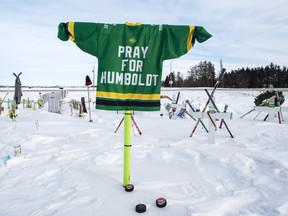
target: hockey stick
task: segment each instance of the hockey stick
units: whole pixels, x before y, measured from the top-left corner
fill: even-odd
[[[124,117],[123,117],[117,127],[114,133],[118,133],[117,132],[121,125],[124,119]]]
[[[133,115],[131,115],[132,122],[133,122],[135,126],[138,131],[139,135],[142,135],[142,133],[135,121]]]
[[[169,118],[171,119],[174,114],[174,112],[175,112],[177,108],[173,108],[172,106],[172,110],[169,114]],[[175,103],[176,104],[178,104],[178,101],[180,96],[180,92],[178,92],[177,97]]]
[[[209,98],[212,104],[216,110],[216,112],[219,112],[219,110],[216,105],[212,97],[209,93],[207,89],[205,89],[205,91]],[[235,138],[234,137],[227,125],[224,119],[222,119],[225,126],[231,137],[231,138]]]
[[[253,109],[242,115],[240,118],[242,118],[247,115],[254,111],[255,109],[254,107]]]
[[[217,126],[213,119],[212,118],[209,111],[208,110],[207,114],[211,122],[215,128],[215,132],[217,130]]]
[[[200,118],[198,119],[208,134],[210,132],[208,130],[201,119]],[[186,101],[188,105],[191,109],[193,112],[197,112],[196,111],[188,100],[186,100]],[[191,117],[192,118],[195,120],[195,118]],[[187,110],[186,113],[188,114]]]
[[[8,95],[10,91],[9,89],[2,100],[4,103],[4,101]]]
[[[227,103],[224,107],[224,113],[226,113],[228,108],[228,107]],[[223,120],[222,118],[219,126],[220,130],[221,129],[223,124]]]
[[[253,120],[254,120],[261,114],[261,110],[254,118]]]
[[[176,104],[178,104],[178,101],[180,96],[180,92],[178,92],[176,100]]]
[[[195,121],[197,120],[192,116],[192,115],[187,112],[187,110],[183,111],[185,113],[191,118]]]
[[[217,88],[220,83],[220,81],[226,70],[227,69],[221,69],[221,72],[218,78],[218,79],[215,84],[211,93],[211,96],[212,98]],[[200,119],[198,119],[190,135],[190,137],[192,137],[198,126],[200,121]],[[209,104],[210,100],[209,98],[205,105],[202,111],[203,112],[205,112]]]
[[[133,115],[131,115],[132,124],[133,122],[132,127],[134,123],[135,126],[136,128],[140,136],[141,134],[142,136],[142,133],[135,121],[133,117]],[[124,120],[124,117],[123,117],[117,127],[114,133],[118,133],[117,132],[119,129]]]

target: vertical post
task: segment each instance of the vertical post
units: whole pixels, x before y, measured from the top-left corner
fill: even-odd
[[[130,156],[131,144],[131,111],[125,111],[124,114],[124,164],[123,182],[123,186],[130,184],[130,160],[131,154]]]
[[[93,76],[93,91],[95,87],[95,67],[94,65],[92,70]]]
[[[274,101],[275,100],[269,102],[268,115],[268,121],[271,122],[276,122],[276,119],[274,118],[275,112],[274,107],[275,109]]]
[[[90,96],[89,89],[89,85],[87,85],[88,98],[88,102],[89,116],[89,122],[93,122],[92,118],[91,120],[91,115],[90,102]]]

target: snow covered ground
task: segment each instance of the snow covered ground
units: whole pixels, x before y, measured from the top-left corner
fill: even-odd
[[[208,135],[200,124],[192,138],[189,136],[196,122],[189,117],[169,119],[168,114],[163,105],[169,102],[166,98],[162,100],[163,106],[160,112],[136,112],[134,118],[142,132],[140,136],[135,128],[132,137],[131,162],[131,181],[135,186],[135,191],[127,193],[122,186],[123,172],[123,124],[116,134],[114,131],[124,115],[121,113],[91,109],[93,122],[89,122],[89,116],[79,117],[75,109],[71,115],[68,101],[72,99],[80,100],[81,95],[87,98],[87,91],[69,91],[62,106],[62,114],[49,113],[46,104],[44,108],[35,110],[24,108],[20,104],[17,121],[13,122],[6,116],[8,104],[4,104],[5,109],[0,118],[0,216],[76,216],[83,215],[112,216],[119,215],[123,216],[138,215],[135,211],[135,206],[140,203],[147,205],[147,211],[142,215],[161,216],[234,216],[239,215],[259,216],[288,215],[288,113],[283,112],[284,122],[280,124],[263,121],[266,114],[262,113],[254,120],[258,112],[254,111],[240,120],[240,116],[252,109],[254,105],[254,98],[261,92],[244,90],[240,91],[226,91],[217,90],[215,94],[217,106],[222,110],[225,104],[229,105],[228,112],[233,112],[233,120],[225,120],[235,138],[230,137],[225,127],[216,131],[216,144],[208,143]],[[208,98],[202,89],[188,91],[180,91],[180,102],[187,99],[197,108],[202,109]],[[166,197],[168,205],[164,208],[158,208],[154,201],[159,197]],[[36,92],[24,92],[23,98],[37,99],[40,95]],[[175,97],[178,89],[161,92],[170,97]],[[14,155],[14,148],[21,144],[21,153],[19,157]],[[287,106],[287,92],[283,106]],[[8,98],[13,99],[13,93],[9,93]],[[9,160],[4,163],[6,156],[11,156]],[[0,92],[0,97],[4,98],[4,92]],[[208,120],[203,121],[208,126]]]

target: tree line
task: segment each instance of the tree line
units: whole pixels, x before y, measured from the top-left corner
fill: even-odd
[[[288,70],[286,66],[281,67],[276,64],[270,63],[270,65],[253,68],[245,67],[247,68],[240,68],[236,70],[231,70],[230,72],[226,72],[221,80],[220,87],[227,88],[265,88],[273,86],[275,88],[288,88]],[[217,79],[214,65],[209,61],[205,61],[193,66],[191,66],[185,78],[180,72],[172,72],[168,75],[166,77],[162,84],[165,87],[213,87]]]

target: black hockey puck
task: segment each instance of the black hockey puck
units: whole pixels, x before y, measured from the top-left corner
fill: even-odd
[[[164,208],[167,204],[167,200],[165,198],[161,197],[157,199],[156,198],[156,203],[157,207],[162,208]]]
[[[125,191],[130,192],[134,190],[134,185],[132,184],[127,184],[125,187],[124,185]]]
[[[136,212],[138,213],[142,213],[146,212],[146,205],[144,204],[137,204],[135,208]]]

